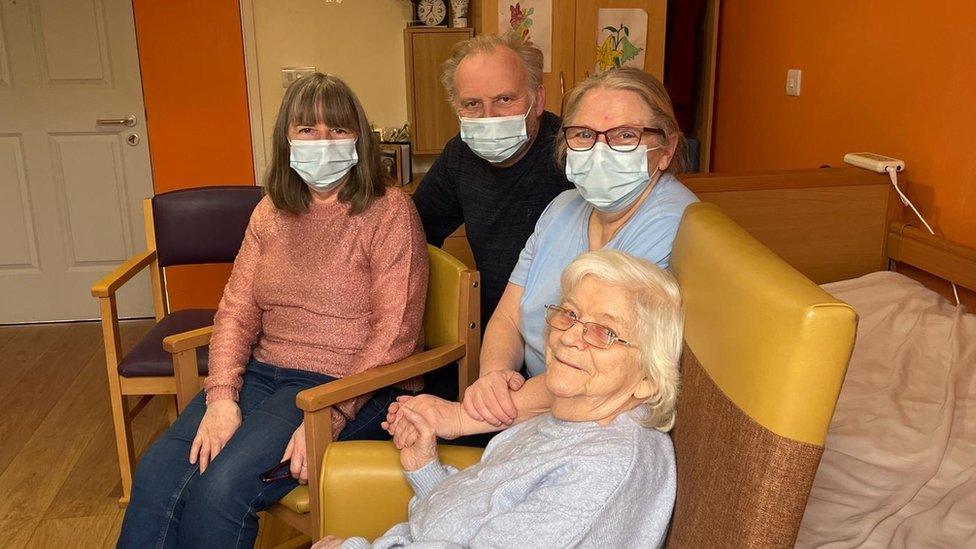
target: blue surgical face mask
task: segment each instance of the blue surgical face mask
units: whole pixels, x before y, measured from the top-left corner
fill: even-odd
[[[631,152],[621,152],[611,149],[606,143],[597,142],[589,151],[568,150],[565,171],[567,178],[576,186],[583,198],[598,210],[606,212],[615,212],[623,210],[630,206],[646,188],[657,169],[651,175],[648,171],[647,152],[663,148],[659,146],[651,148],[641,145]]]
[[[525,114],[505,117],[473,118],[459,117],[461,138],[475,154],[491,163],[501,163],[511,158],[528,140],[526,121],[528,115],[534,107],[534,96],[529,108]]]
[[[357,138],[349,139],[323,140],[290,140],[290,167],[298,173],[308,186],[319,192],[326,192],[337,186],[354,165],[358,164],[358,154],[356,148]]]

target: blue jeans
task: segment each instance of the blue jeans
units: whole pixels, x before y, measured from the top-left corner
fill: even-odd
[[[245,371],[238,401],[244,421],[202,476],[188,460],[190,448],[206,409],[204,391],[198,394],[168,430],[141,457],[134,478],[131,499],[124,518],[117,546],[135,548],[162,547],[253,547],[258,527],[257,512],[268,508],[298,485],[292,478],[269,483],[261,482],[259,475],[278,463],[291,436],[303,420],[303,413],[294,405],[297,392],[335,380],[328,375],[275,367],[252,358]],[[402,391],[387,389],[376,393],[342,431],[339,439],[388,439],[388,435],[379,427],[389,405]]]

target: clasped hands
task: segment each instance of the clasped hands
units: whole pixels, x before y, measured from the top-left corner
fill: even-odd
[[[468,388],[461,403],[451,402],[432,395],[402,396],[390,405],[386,420],[381,426],[392,435],[394,445],[400,450],[401,464],[405,471],[416,471],[436,459],[436,437],[450,440],[460,436],[477,432],[487,432],[510,426],[519,414],[510,394],[521,388],[525,379],[516,372],[509,370],[488,372]]]

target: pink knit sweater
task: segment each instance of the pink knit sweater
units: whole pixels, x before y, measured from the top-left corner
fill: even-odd
[[[209,374],[204,384],[208,403],[222,399],[237,399],[248,357],[280,367],[317,372],[339,378],[405,358],[420,347],[428,273],[427,249],[419,217],[409,197],[392,187],[361,213],[350,217],[347,203],[311,203],[307,213],[296,215],[277,210],[268,196],[255,208],[214,320],[214,331],[210,345]],[[332,424],[335,438],[369,396],[347,401],[334,408]]]

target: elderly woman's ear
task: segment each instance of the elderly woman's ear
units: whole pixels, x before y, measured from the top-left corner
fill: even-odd
[[[639,381],[634,390],[634,397],[641,401],[645,401],[656,395],[658,387],[656,383],[645,376]]]

